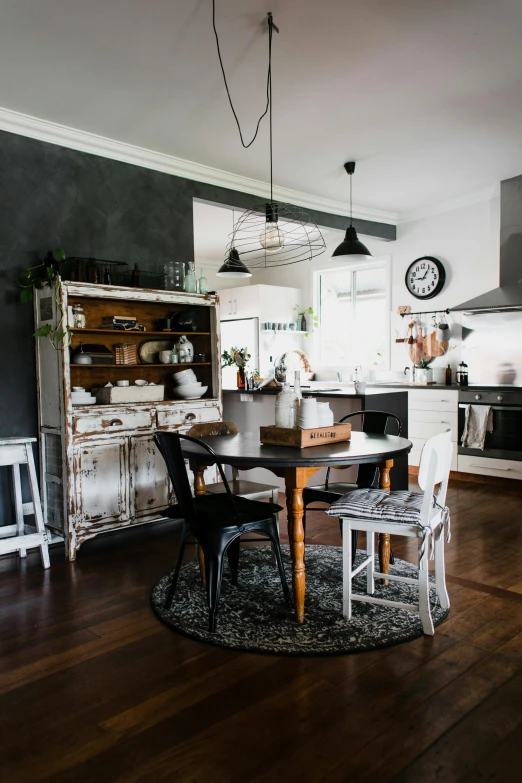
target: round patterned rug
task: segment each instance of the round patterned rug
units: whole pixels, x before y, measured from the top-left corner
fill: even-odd
[[[309,545],[306,549],[306,589],[305,622],[300,626],[295,623],[293,610],[285,605],[278,573],[272,562],[270,547],[266,546],[241,549],[237,587],[231,584],[227,565],[225,568],[215,633],[209,633],[205,590],[201,587],[197,562],[188,562],[182,567],[175,596],[170,611],[164,611],[163,604],[173,574],[165,575],[153,589],[151,599],[153,610],[163,622],[187,636],[205,642],[246,651],[285,655],[333,655],[366,651],[398,644],[422,636],[422,629],[418,613],[358,602],[354,603],[352,621],[345,620],[342,615],[342,548],[333,546]],[[416,586],[391,581],[387,587],[376,584],[376,596],[414,604],[418,600]],[[410,563],[396,559],[389,572],[416,578],[417,568]],[[438,625],[448,613],[439,607],[435,591],[431,590],[433,623]],[[291,565],[289,545],[282,545],[283,555],[288,582],[291,588]],[[365,593],[366,577],[364,572],[354,579],[354,591]],[[358,551],[358,563],[365,556]]]

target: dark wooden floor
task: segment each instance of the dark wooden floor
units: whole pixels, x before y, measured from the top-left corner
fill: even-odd
[[[453,538],[447,549],[451,614],[433,638],[422,638],[396,648],[350,656],[298,659],[246,654],[208,646],[183,638],[159,623],[149,608],[149,592],[154,582],[172,566],[177,544],[177,531],[161,525],[85,544],[75,564],[64,563],[62,551],[53,550],[51,571],[43,572],[35,554],[22,565],[14,558],[0,559],[0,779],[6,783],[47,780],[104,783],[144,781],[314,781],[398,781],[411,783],[435,781],[514,781],[520,778],[522,731],[522,497],[519,490],[453,482],[448,499],[452,512]],[[318,543],[339,543],[338,528],[321,512],[310,518],[310,539]],[[414,551],[394,541],[396,555],[413,559]]]

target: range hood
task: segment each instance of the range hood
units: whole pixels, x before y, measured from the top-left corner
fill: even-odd
[[[522,310],[522,175],[501,182],[501,191],[500,214],[501,223],[500,234],[500,264],[499,287],[452,308],[452,311],[488,312],[516,310]]]

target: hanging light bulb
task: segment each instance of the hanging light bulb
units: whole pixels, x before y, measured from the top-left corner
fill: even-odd
[[[266,222],[260,234],[259,239],[261,246],[268,252],[274,252],[284,247],[285,241],[285,237],[284,233],[279,226],[278,219],[278,212],[277,205],[268,203],[265,209]]]
[[[366,261],[373,257],[365,245],[359,240],[355,229],[352,224],[352,176],[355,170],[355,162],[344,163],[345,170],[350,175],[350,224],[346,231],[345,238],[332,254],[332,258],[335,257],[343,260],[356,261]]]

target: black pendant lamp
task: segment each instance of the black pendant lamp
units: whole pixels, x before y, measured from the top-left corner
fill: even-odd
[[[250,277],[253,275],[241,260],[238,252],[235,247],[231,247],[230,251],[226,260],[219,269],[216,274],[220,277],[237,278],[245,278]]]
[[[227,278],[243,278],[252,277],[252,273],[242,261],[236,247],[232,245],[229,250],[225,261],[219,269],[216,276]],[[234,210],[232,213],[232,225],[234,228],[235,219]]]
[[[372,255],[364,244],[359,240],[355,229],[352,224],[352,176],[355,170],[355,161],[344,163],[344,167],[350,178],[350,224],[346,231],[345,238],[332,254],[332,258],[355,262],[360,261],[362,262],[371,259]]]

